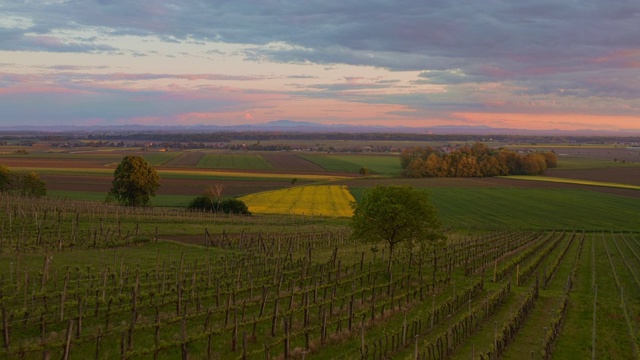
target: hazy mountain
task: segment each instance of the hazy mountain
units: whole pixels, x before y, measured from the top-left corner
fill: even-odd
[[[266,123],[237,125],[211,125],[171,126],[137,125],[87,126],[55,125],[31,126],[0,126],[0,135],[4,132],[22,132],[26,133],[43,132],[61,133],[66,132],[95,132],[114,133],[181,132],[185,133],[202,132],[218,132],[222,131],[239,132],[305,132],[312,133],[316,132],[357,133],[386,133],[435,134],[444,135],[448,134],[493,135],[562,135],[585,136],[640,136],[638,131],[629,131],[561,130],[556,129],[540,130],[529,130],[502,128],[497,128],[486,126],[446,126],[418,127],[337,124],[327,125],[304,121],[297,121],[284,119]]]

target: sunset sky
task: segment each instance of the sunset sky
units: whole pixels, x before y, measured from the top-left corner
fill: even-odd
[[[423,127],[448,125],[545,130],[611,130],[640,133],[640,1],[587,0],[393,0],[174,0],[19,1],[0,0],[0,127],[14,125],[112,125],[135,124],[158,125],[227,125],[262,123],[284,119],[328,124],[377,125]]]

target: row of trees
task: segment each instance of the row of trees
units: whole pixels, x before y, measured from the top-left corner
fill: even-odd
[[[471,146],[465,146],[446,152],[429,147],[416,147],[405,149],[401,155],[401,164],[404,176],[409,177],[486,177],[510,175],[540,175],[548,168],[557,167],[557,155],[553,152],[520,153],[507,149],[491,149],[481,143],[476,143]]]
[[[7,166],[0,164],[0,193],[12,193],[27,196],[42,196],[46,195],[46,185],[37,173],[33,172],[27,173],[19,173],[11,171]]]

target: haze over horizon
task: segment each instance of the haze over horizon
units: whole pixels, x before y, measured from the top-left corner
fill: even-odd
[[[576,130],[640,132],[640,3],[623,1],[459,1],[363,1],[345,0],[299,1],[275,0],[191,1],[82,1],[48,0],[0,2],[0,126],[31,125],[220,125],[257,124],[286,119],[324,124],[379,125],[394,127],[470,126],[536,130]]]

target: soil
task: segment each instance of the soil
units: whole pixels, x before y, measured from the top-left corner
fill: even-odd
[[[277,181],[267,181],[213,180],[177,179],[161,179],[161,185],[157,192],[158,195],[193,195],[194,197],[203,194],[206,189],[216,184],[223,184],[223,196],[232,196],[243,195],[251,193],[279,189],[292,185],[287,180]],[[112,179],[110,177],[90,176],[42,175],[41,178],[47,185],[47,189],[52,190],[72,191],[101,192],[107,193],[111,187],[111,183]],[[298,184],[304,184],[304,181],[299,181]]]
[[[603,169],[576,169],[572,170],[566,169],[548,169],[545,174],[545,176],[593,181],[606,182],[612,182],[640,186],[640,167],[635,166],[631,167],[618,167]]]

